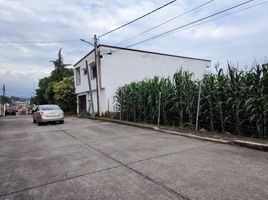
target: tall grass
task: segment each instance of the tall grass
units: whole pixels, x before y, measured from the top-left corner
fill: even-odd
[[[227,131],[233,134],[247,136],[256,136],[262,138],[268,137],[268,80],[268,64],[254,66],[250,71],[242,71],[228,65],[228,69],[226,73],[221,69],[216,68],[216,74],[206,74],[200,82],[193,80],[191,73],[180,70],[172,78],[163,78],[155,77],[152,79],[131,83],[118,88],[114,97],[115,105],[116,110],[120,112],[123,120],[156,124],[158,123],[158,117],[160,114],[160,124],[165,125],[169,125],[187,128],[191,128],[195,127],[199,84],[201,84],[201,95],[199,121],[199,128],[204,128],[210,131],[226,132]]]

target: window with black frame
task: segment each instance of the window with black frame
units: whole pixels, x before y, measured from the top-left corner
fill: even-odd
[[[91,79],[95,79],[97,75],[96,65],[92,65],[94,66],[91,66]]]
[[[80,85],[81,84],[81,80],[80,67],[79,67],[75,69],[76,79],[76,85]]]

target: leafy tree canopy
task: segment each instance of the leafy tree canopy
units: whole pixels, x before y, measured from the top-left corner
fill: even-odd
[[[73,70],[65,67],[69,65],[68,64],[64,64],[64,62],[62,54],[62,49],[59,49],[58,56],[56,60],[49,61],[54,64],[54,69],[51,73],[50,76],[40,79],[38,84],[39,88],[37,89],[36,90],[36,96],[32,98],[32,103],[38,104],[55,103],[60,102],[55,100],[57,99],[54,98],[59,96],[54,92],[59,90],[53,90],[53,85],[64,80],[64,78],[69,77],[73,77]]]
[[[53,89],[55,102],[66,112],[70,112],[75,113],[76,109],[76,100],[74,82],[74,78],[73,76],[71,77],[67,77],[63,79],[64,80],[58,82],[54,82],[52,86]]]

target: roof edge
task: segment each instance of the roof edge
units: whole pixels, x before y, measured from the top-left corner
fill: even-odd
[[[189,59],[191,59],[210,62],[212,61],[208,59],[204,59],[192,57],[182,56],[171,54],[169,54],[157,52],[148,51],[144,50],[134,49],[121,47],[109,45],[99,44],[98,47],[104,47],[113,48],[121,50],[132,51],[144,53],[146,53],[158,55],[173,57]],[[76,66],[79,63],[89,55],[93,52],[94,52],[94,49],[91,50],[91,51],[84,56],[72,66]]]
[[[143,53],[147,53],[159,55],[174,57],[183,58],[189,59],[193,59],[198,60],[211,62],[212,61],[208,59],[204,59],[192,57],[182,56],[171,54],[162,53],[158,52],[149,51],[143,50],[135,49],[120,47],[109,45],[99,44],[98,47],[105,47],[118,49],[123,50],[130,51],[134,51]]]
[[[73,66],[75,66],[79,63],[89,55],[93,52],[94,52],[95,49],[93,48],[92,50],[80,59],[78,59],[80,60],[76,62]]]

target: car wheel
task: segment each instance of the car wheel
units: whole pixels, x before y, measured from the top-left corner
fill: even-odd
[[[62,120],[61,119],[60,124],[64,124],[64,120]]]

